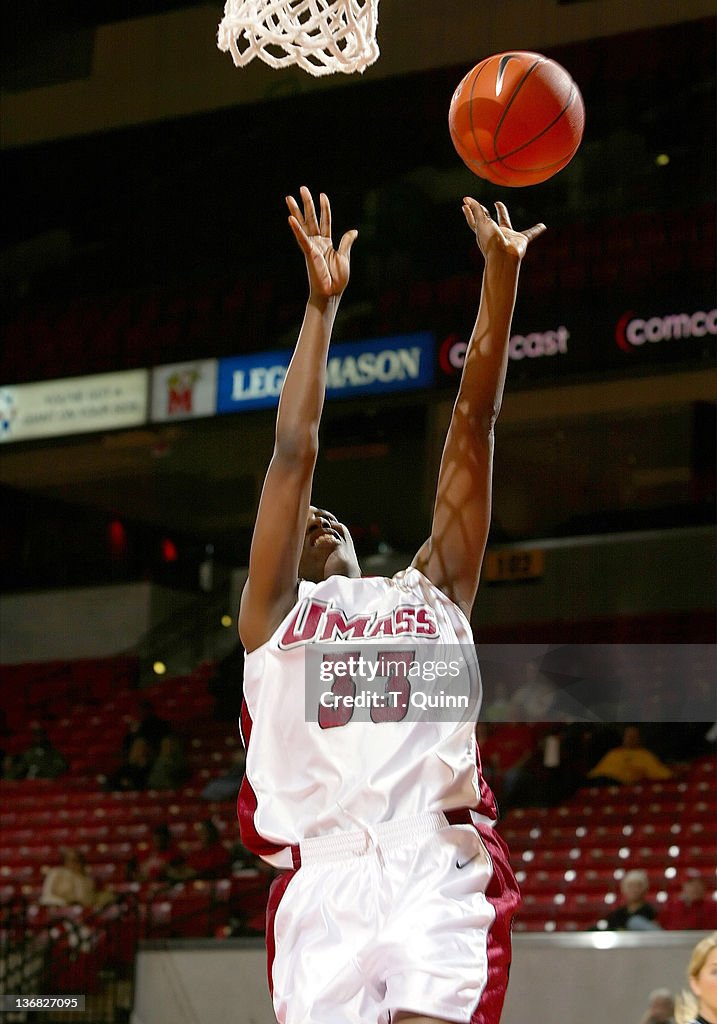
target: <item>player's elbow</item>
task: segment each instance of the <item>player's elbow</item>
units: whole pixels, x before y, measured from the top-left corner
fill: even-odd
[[[277,433],[274,450],[274,461],[286,467],[297,468],[308,467],[312,470],[318,455],[318,431],[288,431]]]
[[[476,401],[473,396],[459,396],[453,417],[460,422],[462,420],[472,436],[482,436],[487,437],[491,435],[500,412],[501,404],[500,399]]]

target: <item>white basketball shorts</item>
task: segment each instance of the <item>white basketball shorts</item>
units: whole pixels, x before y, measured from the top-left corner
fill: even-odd
[[[287,1024],[390,1024],[391,1014],[403,1010],[465,1024],[499,1024],[510,964],[510,927],[520,896],[503,841],[491,828],[469,824],[450,825],[443,813],[433,813],[301,843],[301,867],[274,880],[267,910],[267,946],[269,957],[269,982],[278,1022]]]

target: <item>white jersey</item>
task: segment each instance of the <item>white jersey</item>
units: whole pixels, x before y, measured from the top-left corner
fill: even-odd
[[[317,584],[300,581],[297,602],[268,641],[246,656],[241,727],[247,752],[246,774],[237,800],[242,839],[248,848],[276,866],[291,867],[290,847],[308,839],[437,811],[467,808],[474,810],[476,820],[492,825],[497,814],[492,795],[481,777],[475,735],[480,683],[470,624],[459,608],[414,567],[388,578],[334,576]],[[342,701],[340,711],[331,706],[331,693],[344,693],[345,680],[314,689],[306,684],[311,665],[324,658],[324,651],[367,649],[367,644],[407,653],[406,657],[448,662],[459,648],[466,660],[475,697],[468,715],[450,722],[441,713],[412,715],[390,707],[353,707]],[[450,692],[450,676],[439,692]]]

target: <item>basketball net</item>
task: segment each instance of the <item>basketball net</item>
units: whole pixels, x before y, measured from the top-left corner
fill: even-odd
[[[362,72],[379,58],[379,50],[376,38],[379,0],[226,0],[224,15],[218,30],[218,48],[224,52],[230,51],[236,67],[243,66],[257,57],[275,69],[295,65],[317,77],[338,72],[347,73]]]

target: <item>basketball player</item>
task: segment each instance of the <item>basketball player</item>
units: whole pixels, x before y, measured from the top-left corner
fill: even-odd
[[[498,202],[496,222],[475,199],[464,199],[463,212],[485,258],[482,296],[441,461],[431,533],[409,568],[390,579],[362,578],[349,531],[331,513],[310,504],[332,324],[349,277],[350,251],[358,232],[348,231],[333,249],[329,200],[322,193],[318,218],[309,189],[301,188],[302,208],[289,196],[289,224],[307,263],[310,295],[296,348],[284,381],[277,416],[275,447],[262,490],[238,626],[246,652],[242,729],[248,752],[238,806],[243,843],[273,866],[287,869],[274,882],[267,914],[268,979],[279,1024],[410,1024],[448,1022],[499,1024],[510,960],[510,923],[520,898],[503,843],[494,831],[496,805],[481,777],[472,722],[402,721],[378,708],[367,721],[352,720],[353,707],[305,709],[304,674],[307,648],[337,639],[351,648],[379,637],[422,653],[438,643],[473,649],[469,622],[489,527],[494,423],[500,409],[519,268],[529,242],[544,230],[542,223],[522,233],[513,230],[506,207]]]

